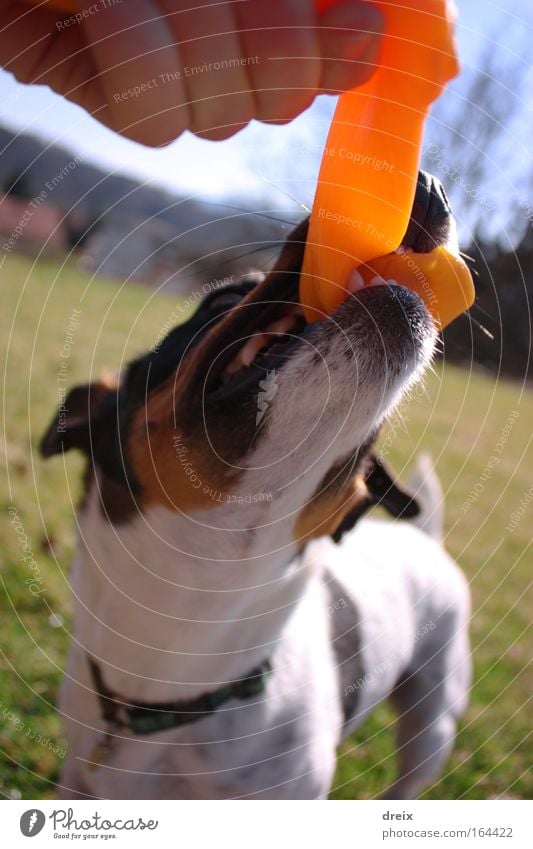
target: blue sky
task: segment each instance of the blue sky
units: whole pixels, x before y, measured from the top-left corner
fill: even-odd
[[[0,123],[67,146],[77,153],[81,151],[92,161],[110,170],[118,170],[181,192],[213,197],[229,192],[239,194],[253,192],[256,196],[266,192],[264,178],[285,187],[289,192],[307,203],[311,202],[321,148],[324,143],[334,103],[333,98],[321,97],[306,113],[286,127],[270,127],[254,123],[229,141],[214,143],[200,140],[187,133],[166,149],[150,150],[120,137],[103,127],[80,109],[41,86],[21,86],[6,72],[0,70]],[[464,68],[475,67],[480,53],[497,33],[494,49],[501,53],[503,60],[513,52],[513,33],[524,27],[513,10],[523,5],[509,0],[490,2],[486,0],[459,0],[458,43]],[[308,145],[311,137],[316,155],[298,156],[299,150]],[[461,88],[461,80],[453,84],[446,96],[451,100]],[[295,153],[300,164],[295,180],[292,165]],[[528,11],[525,0],[522,13]]]

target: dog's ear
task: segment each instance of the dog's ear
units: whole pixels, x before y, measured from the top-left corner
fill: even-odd
[[[369,468],[365,476],[365,482],[373,503],[382,506],[395,518],[410,519],[419,515],[420,509],[417,501],[411,493],[396,483],[382,459],[375,455],[371,455]]]
[[[344,534],[353,528],[356,523],[372,506],[379,505],[383,507],[395,518],[408,519],[416,517],[420,511],[419,505],[411,493],[396,483],[382,459],[370,453],[364,475],[364,480],[366,491],[359,499],[353,508],[345,515],[333,534],[332,538],[335,542],[339,542]]]
[[[70,390],[60,405],[56,414],[40,442],[40,453],[45,458],[75,448],[89,452],[98,428],[104,419],[109,400],[116,395],[116,388],[109,379],[102,380],[75,387]]]

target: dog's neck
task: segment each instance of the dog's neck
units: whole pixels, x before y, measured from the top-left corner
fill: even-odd
[[[241,512],[229,503],[189,518],[160,506],[116,526],[103,517],[95,479],[80,517],[81,544],[74,577],[74,591],[79,600],[76,613],[77,640],[101,666],[108,685],[122,696],[141,701],[162,701],[191,698],[205,691],[216,689],[221,682],[240,678],[274,653],[279,637],[303,593],[311,575],[306,556],[299,556],[299,546],[292,539],[292,522],[274,524],[271,528],[253,529],[261,520],[261,504],[249,507],[251,520],[243,530],[224,530],[224,517]]]
[[[123,696],[139,701],[164,701],[189,698],[218,687],[222,681],[237,680],[273,654],[282,633],[303,596],[312,576],[311,557],[300,556],[309,529],[317,524],[313,512],[303,530],[298,523],[332,466],[369,435],[367,421],[357,428],[348,419],[326,443],[320,427],[307,436],[308,423],[302,415],[288,427],[289,404],[281,404],[270,422],[271,438],[260,443],[240,481],[237,497],[245,501],[235,503],[230,492],[213,496],[213,505],[188,513],[153,504],[142,512],[135,511],[124,522],[113,524],[104,515],[97,490],[102,484],[100,471],[93,480],[86,503],[79,517],[82,537],[76,571],[77,617],[78,642],[98,661],[102,662],[107,685]],[[296,443],[288,458],[272,463],[271,444],[286,446],[288,432]],[[322,428],[328,416],[322,413]]]

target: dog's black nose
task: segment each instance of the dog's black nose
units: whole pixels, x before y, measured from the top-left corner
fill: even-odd
[[[423,171],[419,171],[414,202],[408,227],[402,242],[403,246],[411,248],[416,252],[425,253],[440,245],[445,244],[448,240],[453,216],[449,202],[443,187],[438,179]]]

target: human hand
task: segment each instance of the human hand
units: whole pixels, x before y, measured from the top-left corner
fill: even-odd
[[[187,129],[207,139],[218,140],[233,135],[253,118],[271,123],[286,123],[302,112],[321,93],[337,93],[363,83],[371,74],[378,56],[383,20],[381,13],[365,0],[344,3],[318,15],[311,0],[194,0],[194,9],[188,0],[77,0],[75,15],[17,0],[0,3],[0,63],[21,82],[44,84],[78,104],[111,129],[143,144],[157,146],[169,143]]]

